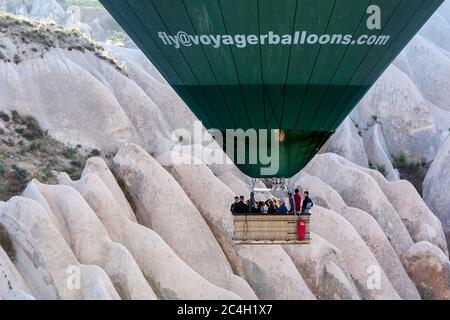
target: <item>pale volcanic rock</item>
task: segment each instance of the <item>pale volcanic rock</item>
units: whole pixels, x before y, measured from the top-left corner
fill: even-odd
[[[379,171],[362,169],[367,173],[374,178],[401,218],[403,223],[407,228],[412,237],[415,242],[427,241],[437,246],[448,255],[447,244],[441,222],[427,206],[414,187],[409,181],[402,180],[391,182],[387,181]]]
[[[350,162],[337,155],[331,154],[317,155],[304,171],[319,178],[337,191],[348,206],[355,207],[360,209],[368,213],[374,217],[391,243],[396,253],[400,257],[413,245],[413,241],[407,229],[395,209],[386,197],[377,183],[371,176],[359,169],[352,166]],[[346,161],[346,165],[341,163]]]
[[[326,146],[326,152],[338,154],[355,163],[361,166],[368,166],[368,157],[364,148],[363,140],[358,134],[358,130],[355,125],[349,117],[344,122],[338,129],[329,141]]]
[[[380,124],[376,122],[376,123],[367,130],[363,135],[364,140],[364,144],[368,157],[369,161],[377,168],[381,171],[385,172],[386,179],[390,181],[395,181],[400,179],[400,174],[398,170],[394,168],[386,143],[386,142],[381,129]]]
[[[241,290],[248,291],[240,280],[235,277],[223,251],[201,215],[175,179],[153,158],[137,145],[127,144],[122,147],[114,159],[114,170],[128,192],[132,196],[136,211],[136,215],[139,221],[160,235],[165,241],[184,261],[205,278],[218,286],[236,293]]]
[[[176,254],[164,241],[160,236],[153,231],[132,221],[127,215],[126,210],[116,198],[99,176],[105,176],[105,169],[97,158],[95,162],[99,170],[96,174],[91,165],[89,173],[83,174],[82,180],[71,183],[80,193],[96,213],[113,240],[125,246],[133,256],[145,277],[151,284],[158,296],[162,299],[177,299],[198,300],[221,299],[229,300],[240,299],[237,295],[216,286],[212,284],[198,274],[183,261]]]
[[[434,117],[433,110],[434,106],[428,101],[424,99],[415,85],[410,78],[396,67],[392,65],[380,78],[362,100],[359,105],[351,115],[352,120],[359,125],[360,130],[365,130],[374,122],[374,118],[382,125],[381,130],[385,139],[389,154],[395,157],[399,157],[403,152],[411,161],[432,160],[437,151],[439,143],[439,132]]]
[[[127,217],[129,219],[134,222],[137,222],[134,212],[129,203],[121,188],[117,182],[114,176],[103,159],[97,157],[93,157],[87,160],[82,176],[93,173],[100,177],[110,191],[114,198],[116,200]]]
[[[287,245],[283,246],[284,249],[292,259],[308,286],[319,300],[357,300],[361,299],[354,283],[347,269],[347,266],[340,250],[316,234],[311,235],[313,240],[310,245]]]
[[[242,259],[244,266],[245,273],[245,278],[255,291],[258,297],[263,300],[316,300],[315,296],[308,287],[289,256],[282,247],[277,245],[265,246],[257,245],[259,246],[238,246],[238,252]]]
[[[404,51],[410,61],[414,61],[414,67],[410,69],[413,71],[412,77],[426,100],[445,110],[450,111],[450,107],[448,103],[450,96],[448,81],[446,81],[446,76],[450,71],[450,60],[448,56],[435,45],[420,35],[417,35],[409,44],[407,48]]]
[[[374,218],[368,213],[356,208],[348,207],[340,196],[335,190],[318,178],[309,175],[305,173],[301,173],[295,177],[295,185],[301,189],[306,185],[311,191],[311,197],[315,204],[334,211],[339,214],[352,224],[352,225],[370,249],[377,259],[377,260],[401,298],[410,300],[421,299],[413,283],[409,277],[400,260],[386,236]]]
[[[34,116],[42,126],[48,129],[50,134],[58,140],[75,145],[79,143],[87,146],[96,147],[108,151],[115,151],[120,144],[126,142],[140,142],[135,128],[111,91],[84,69],[69,59],[50,53],[42,58],[22,61],[19,65],[11,64],[0,64],[0,95],[5,106],[22,114]]]
[[[449,198],[450,190],[450,170],[449,166],[450,162],[450,137],[448,137],[444,144],[441,146],[440,150],[426,176],[423,185],[423,196],[426,203],[433,212],[441,220],[448,241],[450,238],[450,196]]]
[[[140,300],[147,300],[156,299],[156,296],[147,282],[133,258],[126,248],[119,244],[112,241],[104,227],[93,211],[78,192],[74,188],[62,185],[52,186],[41,184],[36,181],[31,182],[41,194],[54,215],[61,217],[68,231],[68,237],[67,242],[71,247],[80,262],[84,264],[88,264],[97,265],[106,271],[117,290],[123,299]]]
[[[243,274],[242,265],[233,242],[233,219],[230,210],[230,201],[233,201],[235,195],[226,185],[217,178],[205,164],[175,164],[172,157],[173,153],[166,153],[157,159],[169,172],[177,181],[205,219],[210,227],[215,237],[224,251],[233,269],[239,274]],[[198,192],[205,189],[206,192]],[[188,158],[188,161],[193,160]]]
[[[250,193],[250,189],[249,188],[243,181],[238,178],[231,172],[226,172],[219,176],[220,180],[232,190],[235,194],[235,195],[240,196],[242,195],[246,197]]]
[[[55,226],[45,210],[40,204],[33,200],[19,197],[14,197],[3,207],[0,216],[0,222],[6,229],[10,235],[16,252],[16,266],[20,273],[31,287],[33,296],[39,299],[120,299],[105,271],[96,266],[79,264],[75,256]]]
[[[315,205],[313,220],[312,218],[313,227],[313,231],[340,249],[347,264],[350,273],[361,297],[366,300],[401,299],[374,255],[366,244],[349,222],[335,212]],[[380,290],[371,290],[368,285],[371,275],[370,268],[376,269],[379,273],[382,285]]]
[[[4,250],[0,246],[0,300],[28,300],[28,298],[32,298],[30,294],[31,291],[26,283]],[[0,207],[0,212],[2,210]]]
[[[416,284],[424,300],[450,300],[450,263],[448,258],[442,250],[430,243],[426,242],[419,242],[412,247],[407,253],[405,259],[406,263],[406,267],[413,280]]]

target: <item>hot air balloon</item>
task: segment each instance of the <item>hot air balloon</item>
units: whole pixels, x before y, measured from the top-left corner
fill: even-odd
[[[279,169],[270,176],[289,178],[301,170],[321,148],[391,62],[439,6],[443,0],[207,0],[99,0],[126,31],[205,126],[223,131],[230,129],[279,129]],[[266,176],[261,169],[266,165],[259,161],[255,163],[236,163],[243,172],[254,178]],[[268,150],[274,147],[268,139]]]
[[[292,177],[308,164],[393,60],[441,4],[444,0],[99,0],[161,73],[167,81],[206,127],[219,130],[230,144],[224,142],[224,149],[234,160],[238,159],[235,137],[225,134],[229,129],[255,130],[259,133],[255,140],[244,134],[244,156],[236,164],[244,173],[253,178],[267,177],[278,178],[277,183],[284,184],[280,178]],[[248,217],[235,218],[235,241],[245,243],[251,238],[257,243],[307,243],[309,239],[296,239],[296,225],[309,221],[307,216],[303,222],[291,217]],[[262,151],[279,160],[275,171],[261,156],[255,160],[251,153],[252,146],[257,155]],[[258,234],[261,229],[274,231],[266,234]],[[260,134],[268,129],[272,134]]]

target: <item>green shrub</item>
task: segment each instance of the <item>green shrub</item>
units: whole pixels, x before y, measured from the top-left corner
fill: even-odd
[[[71,46],[70,45],[69,50],[77,50],[83,53],[85,53],[86,49],[81,45],[73,45],[75,46]]]
[[[15,64],[19,64],[21,61],[22,63],[22,59],[19,54],[15,54],[14,57],[14,62]]]
[[[1,142],[10,147],[13,147],[15,144],[13,140],[11,139],[6,139],[8,140],[4,140]]]
[[[379,165],[378,170],[382,175],[386,177],[386,170],[385,166],[380,166]]]
[[[21,154],[25,154],[29,152],[30,150],[30,144],[29,144],[25,141],[23,140],[19,142],[19,143]]]
[[[84,165],[85,164],[84,161],[78,159],[77,160],[73,160],[69,163],[74,167],[79,168],[82,168]]]
[[[97,150],[99,149],[95,149],[90,153],[90,157],[100,157],[101,155],[101,151]]]
[[[2,155],[0,155],[0,176],[3,176],[4,175],[6,171],[4,163],[4,160]]]
[[[428,165],[428,161],[424,158],[422,158],[420,164],[422,167],[426,167]]]
[[[73,181],[74,180],[79,180],[81,177],[81,170],[78,168],[71,166],[67,166],[63,171],[67,173]]]
[[[10,120],[10,119],[9,115],[2,111],[0,111],[0,119],[1,119],[5,122],[9,122]]]
[[[78,153],[78,149],[70,147],[66,147],[63,152],[63,155],[68,159],[75,159]]]
[[[7,196],[5,195],[6,185],[4,181],[2,180],[4,179],[0,180],[0,201],[5,201],[9,200]]]
[[[117,31],[115,31],[107,40],[108,43],[115,45],[123,46],[125,42],[126,38],[126,36],[123,32]]]
[[[35,177],[35,179],[42,183],[47,183],[49,179],[48,175],[44,172],[38,172]]]
[[[422,167],[427,165],[426,160],[422,159],[422,161],[420,162],[415,162],[409,161],[405,153],[402,152],[398,158],[395,158],[393,162],[395,167],[399,168],[408,169],[418,169]]]
[[[44,136],[44,133],[36,119],[30,116],[29,116],[25,118],[26,130],[23,135],[26,139],[31,140],[33,140],[41,138]]]
[[[65,40],[66,36],[63,32],[58,32],[57,35],[57,39],[61,41]]]
[[[398,158],[396,162],[399,166],[406,166],[408,162],[407,157],[403,152],[402,152]]]
[[[91,44],[85,44],[83,45],[86,50],[93,52],[97,51],[96,50],[95,46]]]
[[[19,113],[15,110],[14,109],[11,113],[11,115],[13,122],[20,124],[24,123],[23,122],[23,120]]]
[[[14,176],[19,180],[24,181],[22,180],[26,180],[28,173],[26,169],[22,168],[19,166],[15,164],[12,167]]]
[[[31,151],[38,150],[41,148],[41,143],[36,141],[33,141],[30,145],[30,149]]]

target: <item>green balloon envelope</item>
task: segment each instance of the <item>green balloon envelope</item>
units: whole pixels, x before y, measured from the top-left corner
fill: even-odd
[[[125,30],[205,126],[223,131],[227,129],[279,129],[285,134],[280,144],[280,168],[272,177],[291,177],[307,165],[383,72],[440,5],[444,0],[147,0],[99,0]],[[243,172],[255,178],[262,177],[261,171],[266,165],[258,161],[256,164],[236,164]]]

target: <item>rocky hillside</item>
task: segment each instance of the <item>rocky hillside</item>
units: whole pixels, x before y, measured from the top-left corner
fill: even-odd
[[[116,43],[135,48],[136,46],[117,23],[97,0],[0,0],[0,12],[4,13],[8,13],[26,18],[35,21],[42,21],[53,22],[66,28],[75,28],[79,30],[89,37],[98,41]]]
[[[33,23],[2,16],[0,20],[0,53],[9,58],[0,61],[0,109],[9,115],[13,109],[25,117],[32,115],[48,135],[71,147],[96,148],[115,155],[110,164],[98,157],[89,158],[78,180],[74,180],[65,173],[56,174],[56,180],[43,183],[33,179],[20,194],[0,204],[0,298],[10,299],[289,299],[450,299],[450,263],[442,223],[434,213],[440,216],[445,225],[446,196],[442,197],[449,160],[449,144],[440,144],[445,140],[446,112],[442,101],[418,84],[432,82],[447,85],[445,80],[427,70],[423,54],[411,54],[408,66],[412,69],[419,65],[423,76],[436,76],[431,80],[421,82],[400,68],[401,58],[389,69],[330,143],[329,152],[317,156],[307,168],[291,180],[291,184],[310,191],[316,204],[314,213],[312,243],[307,246],[235,246],[232,241],[232,218],[229,214],[229,203],[234,195],[249,193],[245,178],[233,165],[178,165],[171,161],[170,150],[179,137],[171,135],[176,128],[190,129],[195,117],[139,51],[111,46],[75,49],[76,45],[91,44],[89,40],[75,34],[61,40],[57,35],[66,31],[54,26]],[[411,183],[398,179],[397,164],[409,165],[413,162],[431,166],[424,184],[424,194],[428,206]],[[24,34],[39,34],[44,29],[45,40],[54,44],[47,48],[38,38]],[[434,43],[429,36],[419,47]],[[441,22],[442,13],[434,18]],[[14,61],[15,54],[20,56],[20,61]],[[185,140],[186,148],[192,142]]]
[[[164,154],[156,160],[136,144],[125,144],[112,161],[113,174],[101,158],[90,158],[79,181],[72,181],[66,173],[59,174],[57,185],[45,185],[34,179],[20,196],[0,204],[0,223],[3,227],[2,246],[11,247],[9,257],[2,252],[0,293],[3,298],[32,296],[39,299],[178,299],[401,299],[450,299],[448,254],[440,222],[426,206],[410,184],[404,181],[392,184],[375,171],[359,167],[334,154],[322,154],[306,171],[295,177],[295,185],[313,190],[316,204],[312,245],[305,246],[235,246],[232,241],[232,217],[228,214],[229,200],[245,186],[232,172],[226,172],[219,178],[205,165],[173,165]],[[67,288],[67,272],[80,272],[82,284],[75,291]],[[369,284],[374,271],[381,284],[374,289]]]
[[[55,140],[44,131],[33,117],[29,116],[21,116],[17,111],[7,112],[0,112],[0,200],[5,201],[16,195],[20,194],[32,179],[36,179],[44,183],[56,183],[57,181],[55,173],[63,171],[69,174],[73,178],[78,180],[88,157],[95,156],[100,156],[101,152],[96,149],[87,149],[80,145],[74,146],[67,146],[60,142]],[[111,159],[111,155],[105,155],[105,159]]]
[[[450,197],[448,191],[450,184],[449,156],[450,134],[450,84],[448,80],[450,69],[450,46],[448,40],[450,33],[450,2],[446,1],[442,6],[387,70],[336,134],[329,146],[328,151],[342,155],[354,163],[376,169],[392,182],[402,178],[411,181],[433,211],[441,219],[449,240],[450,238]]]

